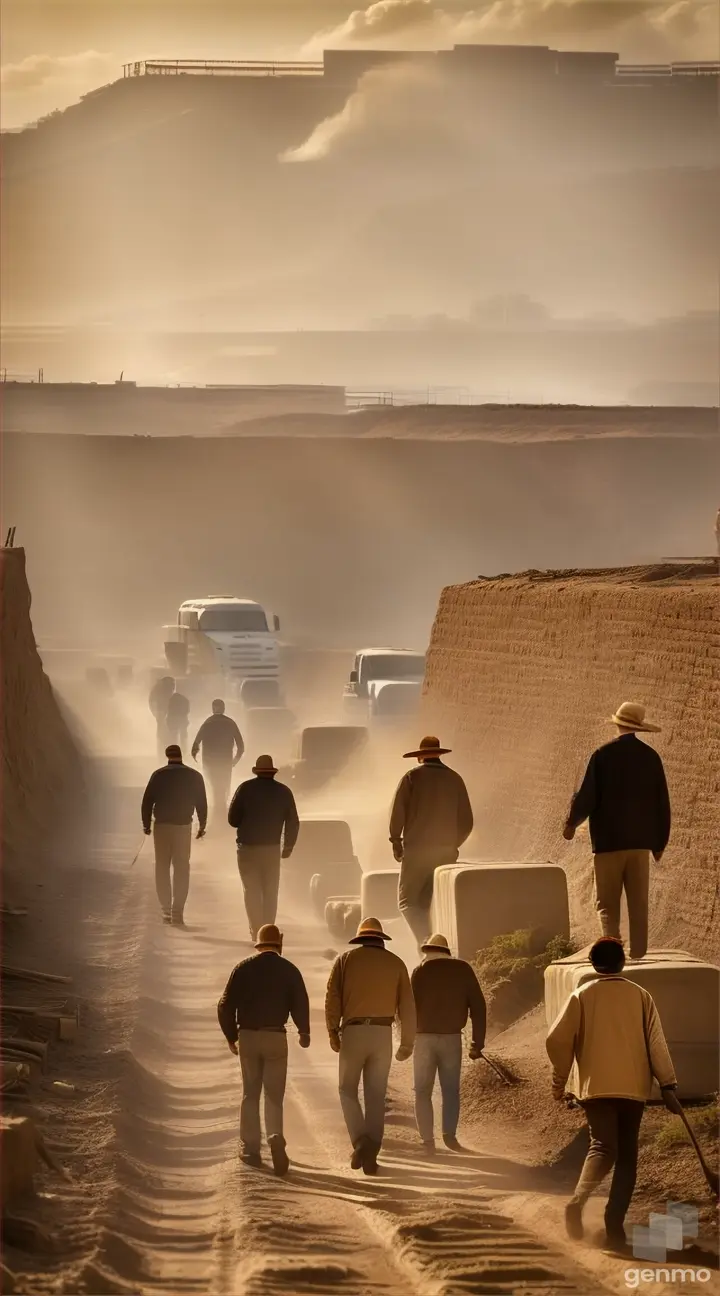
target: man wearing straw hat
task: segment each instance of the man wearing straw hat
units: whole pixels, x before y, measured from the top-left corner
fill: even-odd
[[[662,760],[655,750],[637,739],[639,733],[660,731],[658,726],[645,720],[645,709],[641,704],[624,702],[610,720],[618,729],[618,737],[595,751],[589,761],[582,785],[573,798],[563,833],[567,841],[572,839],[578,826],[588,818],[594,859],[596,906],[603,936],[619,939],[621,899],[624,889],[628,908],[631,959],[641,959],[647,953],[650,855],[659,863],[668,842],[671,823],[670,801]]]
[[[254,942],[261,925],[274,923],[277,913],[281,860],[289,857],[296,843],[299,830],[299,819],[293,793],[287,785],[274,781],[277,770],[270,755],[264,754],[258,757],[253,768],[255,778],[244,781],[236,790],[228,811],[228,822],[237,832],[237,859],[251,936]]]
[[[460,846],[468,839],[473,827],[473,815],[465,783],[458,773],[444,764],[440,758],[451,750],[443,748],[436,737],[426,736],[421,741],[418,749],[404,754],[405,759],[416,758],[419,766],[405,774],[396,791],[390,818],[390,839],[395,860],[400,863],[398,906],[416,939],[419,951],[431,932],[430,915],[436,867],[457,861]]]
[[[242,1076],[243,1094],[240,1115],[241,1159],[247,1164],[258,1168],[262,1165],[261,1152],[260,1098],[263,1093],[266,1133],[275,1173],[283,1177],[289,1169],[283,1127],[283,1104],[286,1085],[288,1053],[286,1024],[290,1016],[298,1030],[300,1047],[307,1048],[310,1043],[310,1010],[306,987],[299,969],[282,955],[283,935],[275,924],[265,924],[259,930],[256,945],[257,954],[244,960],[235,967],[218,1004],[218,1020],[232,1053],[239,1057]]]
[[[432,1096],[436,1078],[439,1078],[442,1102],[442,1136],[446,1147],[454,1152],[463,1150],[456,1137],[460,1110],[460,1085],[462,1054],[462,1033],[469,1016],[472,1024],[472,1037],[469,1053],[471,1061],[479,1058],[484,1047],[486,1027],[486,1002],[474,970],[468,962],[452,956],[447,937],[436,932],[422,945],[423,961],[412,973],[411,980],[417,1015],[417,1032],[413,1057],[416,1123],[425,1151],[432,1155],[435,1151]]]
[[[339,1054],[339,1089],[341,1105],[353,1148],[350,1165],[368,1175],[377,1174],[377,1159],[384,1135],[385,1101],[392,1056],[392,1026],[397,1017],[400,1027],[400,1045],[396,1053],[396,1060],[403,1061],[412,1055],[416,1024],[415,1006],[407,970],[402,960],[384,947],[390,938],[376,918],[365,918],[360,922],[356,936],[349,942],[354,948],[337,957],[331,972],[326,993],[325,1012],[331,1048]],[[359,1100],[358,1091],[361,1078],[363,1083],[364,1112]]]

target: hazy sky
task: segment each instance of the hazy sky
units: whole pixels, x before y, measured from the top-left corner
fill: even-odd
[[[715,58],[717,53],[720,8],[714,0],[363,0],[236,0],[2,0],[1,13],[3,44],[3,126],[14,127],[76,100],[83,93],[120,76],[122,62],[154,56],[250,58],[318,55],[324,44],[420,48],[452,44],[454,39],[541,43],[617,50],[625,58]]]

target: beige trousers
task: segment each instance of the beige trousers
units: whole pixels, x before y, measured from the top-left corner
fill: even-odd
[[[242,1030],[238,1031],[238,1048],[243,1087],[243,1094],[240,1115],[240,1137],[244,1152],[259,1153],[261,1145],[260,1100],[264,1093],[265,1130],[268,1141],[274,1138],[283,1139],[283,1105],[286,1083],[288,1052],[287,1037],[284,1031]]]
[[[353,1147],[361,1137],[367,1136],[379,1150],[383,1139],[385,1118],[385,1102],[392,1057],[392,1026],[356,1024],[343,1027],[339,1060],[339,1091],[342,1110]],[[362,1079],[363,1086],[364,1112],[359,1100],[359,1086]]]
[[[192,824],[180,825],[155,822],[153,832],[155,852],[155,870],[156,892],[162,910],[165,915],[181,918],[189,891],[190,861],[192,838]]]
[[[630,958],[641,959],[647,951],[648,939],[649,878],[650,856],[649,850],[627,850],[595,854],[594,865],[596,906],[603,936],[620,937],[621,894],[625,891],[628,912],[630,943]]]

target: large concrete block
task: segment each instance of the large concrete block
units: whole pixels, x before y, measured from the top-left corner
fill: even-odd
[[[310,882],[315,875],[321,875],[323,880],[322,887],[327,896],[356,892],[359,886],[360,874],[359,864],[354,853],[351,832],[347,821],[338,819],[302,818],[300,824],[300,829],[297,843],[289,859],[283,862],[282,871],[286,895],[306,902],[310,900]]]
[[[539,953],[554,935],[569,937],[569,910],[566,878],[562,867],[547,863],[495,863],[469,864],[460,862],[436,869],[433,906],[433,929],[445,933],[456,956],[469,960],[496,936],[522,930],[532,932],[532,949]]]
[[[683,1098],[701,1098],[717,1092],[720,1074],[720,969],[681,951],[659,950],[650,952],[640,961],[626,964],[625,977],[650,991],[656,1003],[678,1078],[678,1097]],[[587,949],[550,965],[545,971],[545,1006],[547,1023],[551,1025],[573,991],[596,975],[587,957]],[[660,1098],[656,1085],[654,1096]]]
[[[398,888],[399,868],[364,872],[361,882],[361,905],[363,916],[375,916],[383,922],[398,917]]]

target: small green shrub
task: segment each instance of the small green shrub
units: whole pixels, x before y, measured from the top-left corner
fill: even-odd
[[[504,1026],[521,1016],[541,1001],[543,992],[543,972],[551,962],[574,953],[578,947],[563,936],[554,936],[540,953],[532,953],[533,948],[538,949],[532,930],[520,930],[494,937],[488,946],[478,952],[473,963],[487,1001],[491,1023]]]
[[[719,1115],[718,1104],[717,1100],[707,1105],[690,1111],[686,1114],[694,1132],[700,1139],[704,1135],[718,1137]],[[674,1116],[659,1131],[655,1137],[654,1142],[655,1147],[660,1151],[667,1150],[677,1146],[690,1143],[690,1139],[686,1129],[680,1117]]]

